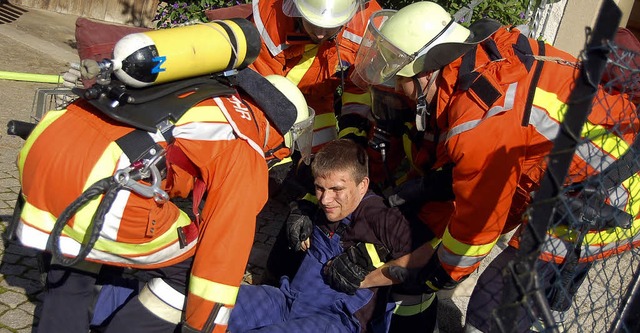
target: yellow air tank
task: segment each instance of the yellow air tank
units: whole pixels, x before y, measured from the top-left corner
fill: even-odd
[[[236,18],[180,27],[157,30],[130,34],[125,36],[116,43],[114,47],[112,63],[115,76],[125,84],[131,87],[138,88],[234,69],[241,69],[246,67],[256,59],[260,50],[260,36],[254,25],[246,19]]]

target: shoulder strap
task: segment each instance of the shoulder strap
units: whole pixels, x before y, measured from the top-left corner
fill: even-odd
[[[166,121],[175,122],[188,110],[194,105],[208,98],[236,93],[235,89],[218,81],[215,77],[204,76],[138,89],[124,87],[115,80],[110,85],[106,86],[96,84],[87,90],[74,88],[74,92],[85,99],[104,114],[115,120],[142,130],[154,133],[158,130],[158,125]]]

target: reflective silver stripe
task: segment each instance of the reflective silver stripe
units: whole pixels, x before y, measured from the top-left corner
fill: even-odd
[[[139,300],[143,306],[156,316],[165,321],[169,322],[173,324],[180,324],[182,317],[182,310],[177,309],[161,300],[156,294],[150,290],[148,285],[145,285],[138,296]]]
[[[361,44],[363,37],[359,35],[353,33],[345,29],[342,34],[342,36],[346,39],[351,41],[359,45]]]
[[[264,158],[264,152],[261,146],[241,132],[237,125],[233,120],[221,99],[217,97],[214,100],[227,119],[237,136],[243,139],[248,142],[251,147],[261,156]],[[231,99],[238,98],[232,95]]]
[[[214,323],[218,325],[228,325],[229,318],[231,313],[231,309],[223,306],[219,308],[219,309],[215,319],[214,318]]]
[[[254,23],[262,38],[262,39],[269,50],[272,56],[274,56],[282,52],[286,45],[283,44],[276,46],[269,34],[264,24],[260,14],[259,7],[259,0],[254,0],[252,3],[252,10],[254,19]]]
[[[556,137],[560,127],[558,121],[548,116],[547,112],[544,110],[533,105],[531,112],[529,120],[529,124],[533,126],[537,132],[546,138],[547,140],[552,141]]]
[[[455,254],[451,252],[442,245],[438,251],[438,254],[440,261],[450,265],[462,268],[470,267],[482,261],[487,255],[475,256],[462,256]]]
[[[177,125],[173,131],[174,137],[183,139],[203,141],[211,141],[232,140],[236,139],[236,137],[233,129],[229,123],[207,123],[199,122],[197,123],[190,123],[178,126]]]
[[[173,307],[178,310],[182,310],[184,305],[185,297],[184,295],[176,290],[168,284],[161,278],[152,278],[147,284],[150,291],[154,293],[157,297],[169,305]]]
[[[512,109],[514,104],[515,96],[518,85],[517,83],[511,83],[507,89],[503,106],[494,106],[489,109],[481,119],[469,121],[456,126],[449,130],[445,137],[445,142],[449,140],[453,137],[460,134],[465,132],[471,130],[476,127],[482,122],[491,117]]]

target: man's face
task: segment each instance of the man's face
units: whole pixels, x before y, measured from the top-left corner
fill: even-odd
[[[332,222],[337,222],[346,217],[354,211],[364,196],[368,187],[369,179],[366,177],[357,185],[350,171],[335,171],[325,175],[315,177],[315,191],[321,208],[324,212],[328,220]]]
[[[305,31],[310,37],[314,43],[319,44],[329,39],[337,34],[343,26],[339,26],[334,28],[327,28],[319,27],[310,23],[303,18],[302,20],[303,27]]]
[[[431,72],[427,72],[418,74],[414,77],[408,77],[396,76],[396,91],[403,94],[413,101],[417,102],[419,89],[422,89],[423,94],[425,95],[427,104],[429,104],[435,96],[437,89],[436,84],[429,86],[429,81],[432,75],[435,75]],[[419,87],[413,79],[416,78],[421,85]]]

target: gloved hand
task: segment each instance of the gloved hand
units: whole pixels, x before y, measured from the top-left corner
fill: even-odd
[[[424,197],[426,193],[424,185],[424,178],[416,178],[407,181],[397,186],[393,194],[388,197],[388,202],[391,207],[394,207],[402,205],[408,202],[415,202],[424,201]]]
[[[323,271],[325,276],[325,280],[332,288],[352,295],[357,290],[367,274],[384,264],[390,252],[387,248],[381,245],[366,243],[359,243],[348,248],[341,254],[332,259],[327,265]]]
[[[69,69],[62,76],[63,81],[62,85],[68,88],[82,87],[80,64],[73,62],[69,64]]]
[[[323,279],[333,289],[352,295],[359,289],[361,283],[369,272],[351,260],[347,252],[345,252],[335,257],[327,263],[323,269]]]
[[[393,194],[388,197],[388,202],[391,207],[399,206],[408,203],[419,203],[430,201],[447,201],[455,199],[453,192],[452,185],[453,180],[452,177],[453,164],[448,164],[437,170],[427,173],[424,177],[412,179],[407,181],[396,188]]]
[[[69,70],[62,75],[63,80],[62,85],[69,88],[82,87],[83,85],[83,81],[90,81],[96,78],[100,71],[100,67],[98,63],[94,60],[88,59],[84,59],[79,63],[73,62],[69,64]]]
[[[304,213],[299,207],[299,203],[295,201],[290,203],[290,214],[286,221],[287,235],[290,248],[296,251],[306,251],[310,246],[310,237],[313,230],[313,224],[309,216]]]

